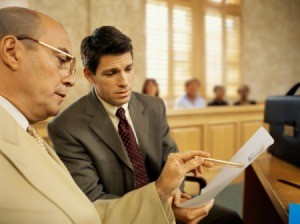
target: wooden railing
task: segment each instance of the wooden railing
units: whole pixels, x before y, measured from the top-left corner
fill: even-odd
[[[180,151],[191,150],[203,150],[211,153],[214,158],[229,160],[232,156],[259,127],[263,125],[263,119],[264,105],[260,103],[260,105],[228,107],[210,107],[202,109],[178,110],[167,110],[167,117],[171,130],[171,134],[178,146]],[[42,137],[48,142],[49,142],[46,126],[49,120],[46,120],[35,125],[35,126]],[[209,180],[218,170],[222,167],[216,163],[214,167],[203,175]]]

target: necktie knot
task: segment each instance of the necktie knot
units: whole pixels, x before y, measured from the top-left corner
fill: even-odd
[[[124,108],[120,107],[121,108],[118,108],[116,112],[116,116],[121,120],[126,120],[125,112]]]
[[[42,149],[46,150],[46,147],[45,147],[43,139],[40,137],[36,130],[33,126],[29,124],[27,128],[27,131],[34,139],[41,147]]]

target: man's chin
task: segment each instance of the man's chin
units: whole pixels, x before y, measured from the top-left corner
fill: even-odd
[[[125,97],[121,98],[120,98],[116,100],[114,104],[116,104],[114,105],[118,107],[122,106],[130,101],[130,96]]]
[[[48,117],[50,117],[58,115],[61,110],[61,103],[58,103],[58,104],[54,106],[49,110],[48,111]]]

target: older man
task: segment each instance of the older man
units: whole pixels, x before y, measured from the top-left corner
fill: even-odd
[[[196,174],[200,171],[199,165],[210,166],[201,156],[209,156],[202,152],[180,154],[172,154],[167,161],[165,168],[158,180],[128,194],[118,200],[96,201],[92,204],[77,186],[63,164],[53,151],[38,135],[32,125],[36,122],[43,120],[58,113],[62,102],[67,92],[67,87],[74,86],[75,58],[71,53],[71,45],[68,34],[60,24],[44,14],[24,8],[13,7],[0,9],[0,120],[1,124],[0,135],[0,223],[78,223],[82,224],[99,223],[174,223],[174,218],[167,199],[175,194],[186,172],[194,170]],[[203,209],[203,216],[212,207],[212,202]]]

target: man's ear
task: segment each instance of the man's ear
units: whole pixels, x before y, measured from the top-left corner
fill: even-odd
[[[83,70],[85,78],[92,84],[94,84],[95,83],[93,78],[94,76],[90,71],[88,68],[84,68],[84,70]]]
[[[18,48],[19,50],[18,40],[13,36],[6,36],[4,37],[3,37],[0,43],[0,56],[4,64],[8,67],[14,71],[15,71],[18,69],[19,65],[19,53]]]

